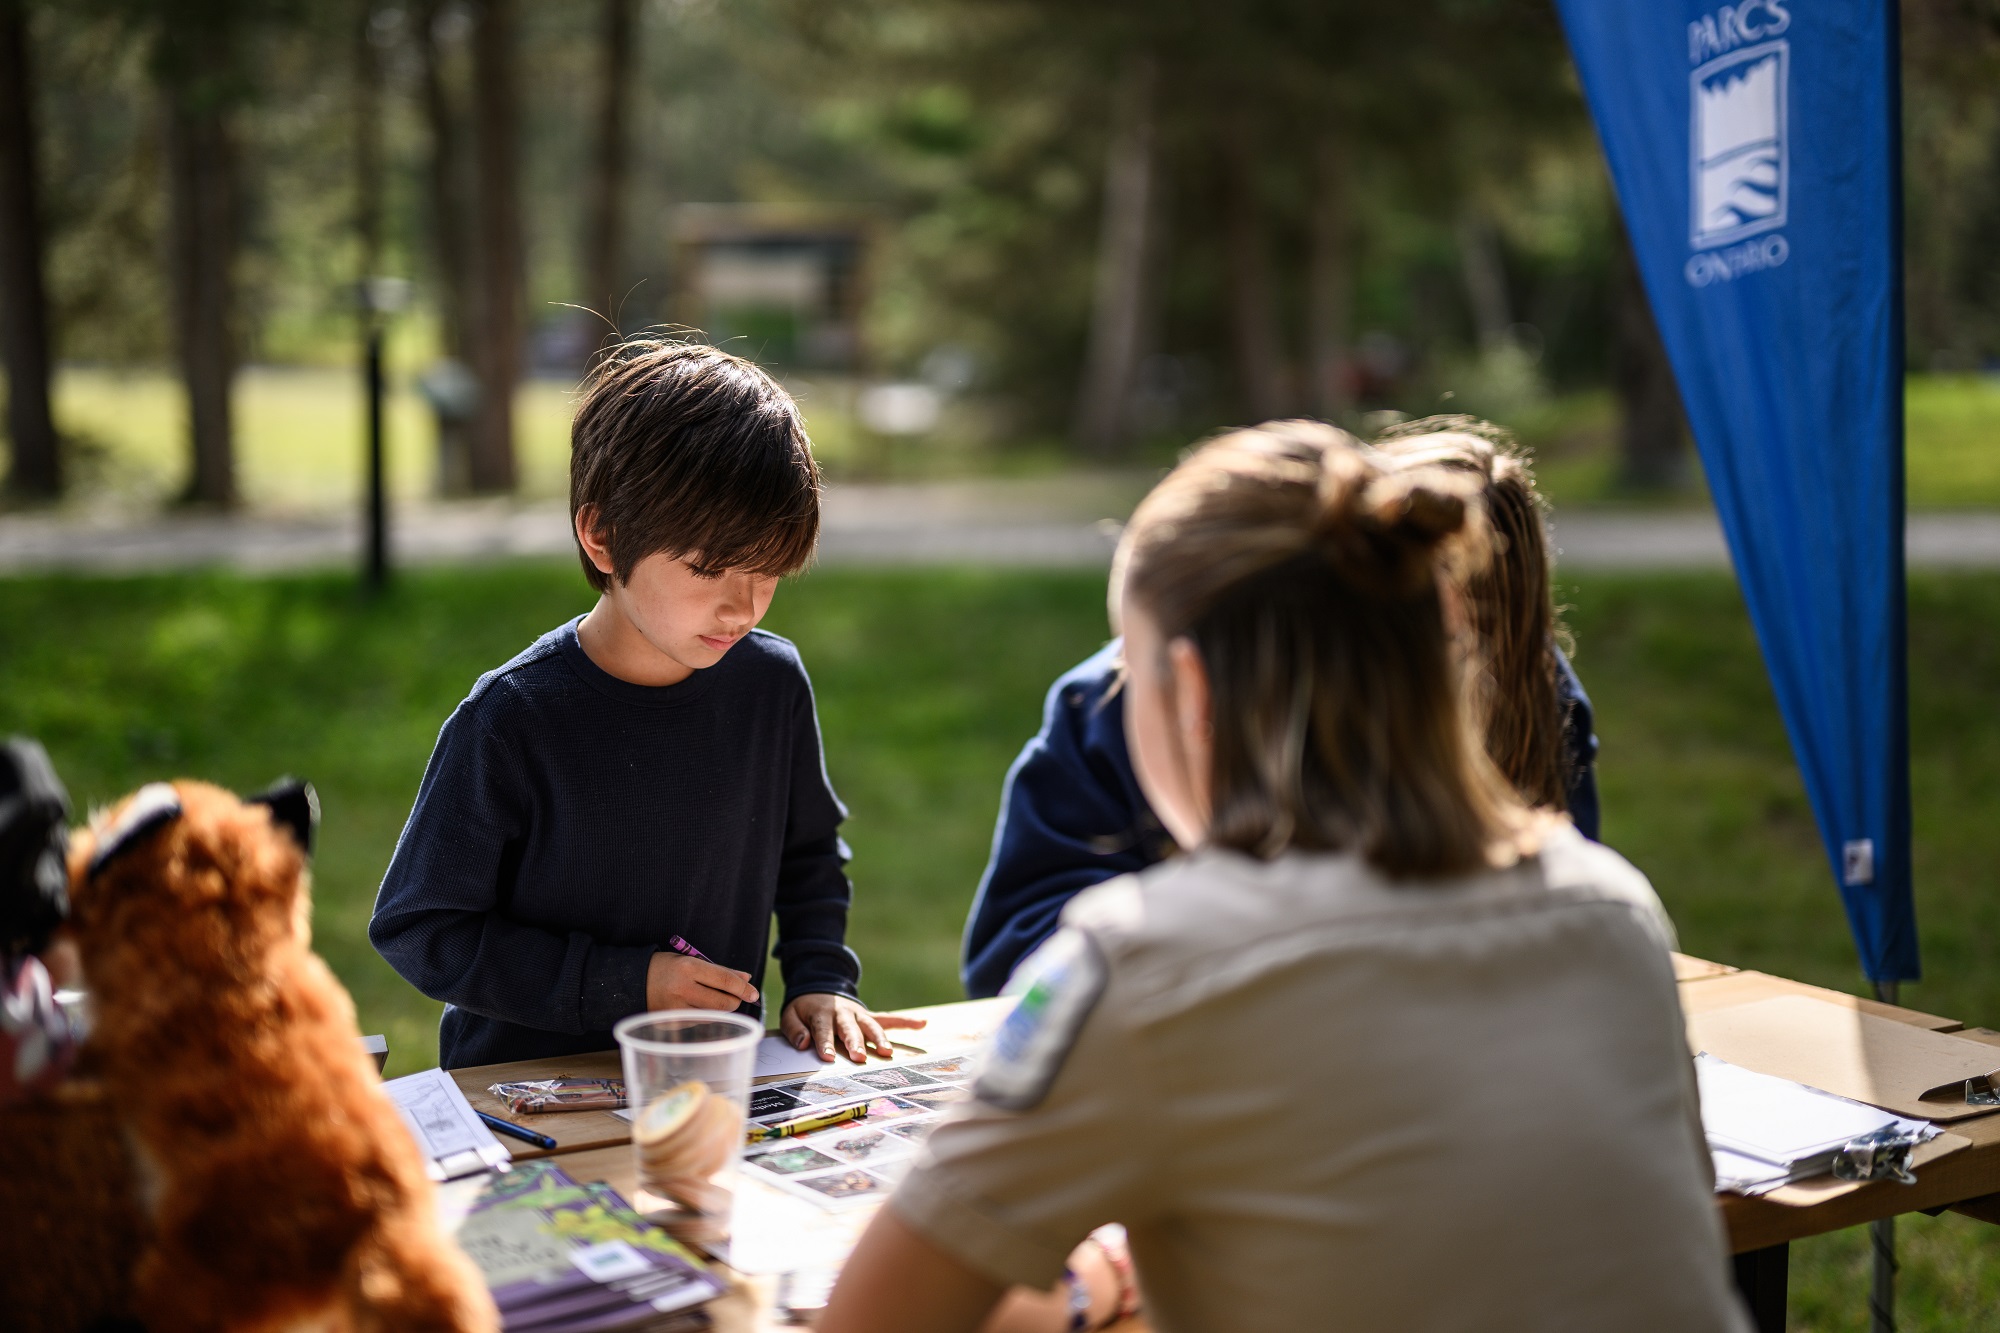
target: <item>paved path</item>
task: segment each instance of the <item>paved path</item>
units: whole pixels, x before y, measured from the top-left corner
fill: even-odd
[[[828,566],[943,564],[1098,568],[1107,565],[1120,521],[1148,484],[1145,476],[1110,474],[1046,479],[829,487],[820,560]],[[356,562],[360,529],[354,516],[83,516],[30,513],[0,516],[0,574],[55,569],[110,573],[213,566],[268,572]],[[572,550],[565,507],[557,502],[464,501],[398,507],[392,519],[392,559],[405,565],[568,555]],[[1728,560],[1719,527],[1707,511],[1590,511],[1559,515],[1555,526],[1560,565],[1566,570],[1727,568]],[[2000,568],[2000,512],[1912,514],[1907,535],[1912,567]]]

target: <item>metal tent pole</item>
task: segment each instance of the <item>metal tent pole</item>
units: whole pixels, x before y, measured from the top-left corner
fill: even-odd
[[[368,324],[365,345],[365,383],[367,430],[367,482],[365,508],[364,587],[370,593],[381,593],[388,583],[388,566],[383,401],[384,393],[382,317],[372,305],[367,315]]]
[[[1895,1333],[1896,1326],[1894,1313],[1895,1279],[1898,1267],[1895,1256],[1895,1221],[1892,1216],[1871,1222],[1869,1226],[1872,1257],[1872,1278],[1869,1300],[1871,1333]],[[1885,1003],[1898,1003],[1899,982],[1874,982],[1876,998]]]

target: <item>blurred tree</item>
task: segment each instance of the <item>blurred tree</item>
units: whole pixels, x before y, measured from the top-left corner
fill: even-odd
[[[1464,207],[1457,222],[1457,241],[1464,283],[1480,349],[1488,351],[1505,345],[1514,322],[1505,270],[1496,229],[1476,198]]]
[[[472,359],[472,233],[468,195],[468,169],[463,110],[452,77],[453,62],[471,21],[462,4],[441,0],[426,0],[416,8],[414,20],[422,114],[428,134],[424,171],[428,237],[441,348],[446,360],[464,368]],[[439,491],[456,496],[471,491],[469,421],[449,403],[436,416],[439,452]]]
[[[1674,489],[1689,481],[1688,429],[1674,373],[1657,326],[1628,240],[1621,225],[1615,259],[1616,343],[1612,367],[1612,382],[1619,409],[1619,482],[1625,487],[1638,490]]]
[[[7,376],[7,423],[10,445],[7,491],[24,498],[51,499],[59,495],[62,482],[57,438],[49,402],[50,350],[43,272],[44,258],[31,39],[22,0],[0,0],[0,354]]]
[[[1903,6],[1905,240],[1908,350],[1913,363],[1945,371],[2000,364],[2000,0],[1931,0]]]
[[[1345,420],[1352,411],[1347,352],[1352,314],[1351,225],[1349,206],[1350,174],[1348,149],[1337,122],[1330,117],[1318,136],[1315,150],[1308,283],[1308,331],[1311,409],[1323,419],[1335,423]]]
[[[509,391],[530,353],[546,368],[572,366],[583,348],[551,302],[587,303],[632,322],[661,314],[671,284],[661,219],[685,202],[838,202],[870,208],[883,223],[870,266],[870,364],[909,375],[946,344],[972,353],[983,420],[999,439],[1070,435],[1088,449],[1157,446],[1231,419],[1304,409],[1351,422],[1359,408],[1434,411],[1447,390],[1503,415],[1547,388],[1619,387],[1631,479],[1682,445],[1663,429],[1661,366],[1617,256],[1617,223],[1559,32],[1545,0],[1248,0],[1222,8],[1186,0],[879,0],[522,6],[515,0],[414,0],[367,91],[347,56],[356,8],[391,0],[308,7],[291,0],[7,0],[34,7],[51,334],[63,354],[132,361],[178,356],[202,449],[192,492],[227,495],[227,377],[237,358],[325,359],[349,337],[348,282],[357,269],[421,245],[442,347],[487,381],[478,485],[504,489],[513,479]],[[1905,9],[1910,354],[1921,365],[1973,367],[2000,354],[2000,0],[1941,0]],[[1526,396],[1499,393],[1484,348],[1504,339]],[[380,144],[357,144],[350,107],[379,107]],[[1154,92],[1133,112],[1140,52]],[[643,22],[671,27],[671,41],[640,42]]]
[[[1128,55],[1108,148],[1087,357],[1079,401],[1076,435],[1086,448],[1100,455],[1113,454],[1129,440],[1133,427],[1132,404],[1143,347],[1147,309],[1147,282],[1155,209],[1157,63],[1150,54]]]
[[[473,304],[477,318],[471,329],[473,362],[481,387],[470,438],[470,485],[477,493],[513,491],[517,478],[513,433],[513,396],[520,377],[525,309],[519,168],[519,115],[514,0],[476,0],[472,33],[476,203],[473,219],[476,282]]]
[[[169,192],[169,274],[173,294],[175,343],[188,402],[193,467],[185,498],[200,503],[227,507],[237,501],[230,394],[239,362],[234,323],[234,264],[240,232],[234,111],[243,94],[234,64],[239,36],[227,8],[168,1],[156,41],[156,69],[162,85]]]
[[[462,359],[468,355],[470,318],[468,307],[469,224],[467,219],[462,118],[452,94],[446,66],[450,51],[462,35],[464,11],[441,0],[426,0],[416,11],[415,30],[420,66],[421,101],[429,138],[426,171],[429,210],[428,228],[437,274],[437,301],[443,347],[448,355]]]
[[[587,276],[587,302],[615,325],[620,324],[625,270],[625,207],[629,169],[629,115],[637,41],[635,0],[603,0],[599,97],[582,270]]]
[[[388,31],[387,16],[377,11],[369,0],[361,0],[354,26],[354,127],[355,231],[360,244],[356,277],[363,281],[382,273],[385,170],[382,45]]]
[[[1221,201],[1228,277],[1228,313],[1240,390],[1251,421],[1263,421],[1286,415],[1290,398],[1258,168],[1267,157],[1269,140],[1260,133],[1246,106],[1221,111],[1219,136]]]

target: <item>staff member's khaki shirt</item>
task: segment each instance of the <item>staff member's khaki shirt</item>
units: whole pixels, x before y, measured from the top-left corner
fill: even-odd
[[[1522,867],[1444,883],[1391,883],[1352,856],[1289,854],[1267,864],[1233,853],[1201,852],[1081,894],[1064,913],[1064,929],[1023,967],[1024,998],[993,1046],[970,1109],[939,1128],[892,1204],[916,1230],[995,1280],[1048,1288],[1072,1248],[1099,1223],[1127,1224],[1151,1323],[1164,1333],[1204,1330],[1621,1330],[1748,1330],[1731,1286],[1670,958],[1671,930],[1648,882],[1622,858],[1562,828]]]

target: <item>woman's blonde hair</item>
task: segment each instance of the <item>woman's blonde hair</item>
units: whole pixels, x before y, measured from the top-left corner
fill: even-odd
[[[1529,805],[1565,811],[1572,765],[1559,698],[1555,645],[1561,630],[1552,601],[1544,506],[1525,458],[1502,428],[1469,416],[1442,416],[1401,424],[1377,439],[1376,447],[1405,467],[1443,467],[1477,480],[1491,538],[1491,559],[1465,572],[1457,584],[1475,641],[1479,668],[1472,695],[1488,756]]]
[[[1447,623],[1438,580],[1447,566],[1483,561],[1487,543],[1476,480],[1444,469],[1389,469],[1343,432],[1319,423],[1296,420],[1232,432],[1198,448],[1139,505],[1122,538],[1111,581],[1114,612],[1123,600],[1141,607],[1168,641],[1185,636],[1195,644],[1210,679],[1214,734],[1209,841],[1267,859],[1288,848],[1355,851],[1391,877],[1459,875],[1527,850],[1528,816],[1491,765],[1466,719],[1456,646]]]

